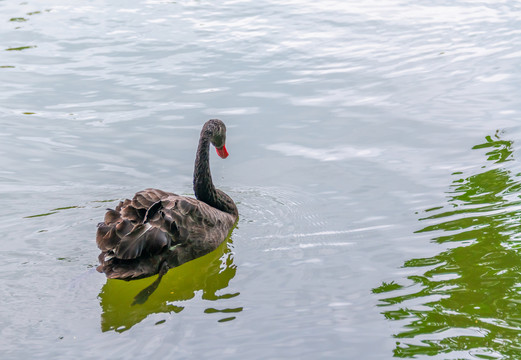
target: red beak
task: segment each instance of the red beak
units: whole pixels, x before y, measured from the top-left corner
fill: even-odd
[[[221,158],[225,159],[229,155],[225,146],[224,145],[220,148],[216,148],[217,153]]]

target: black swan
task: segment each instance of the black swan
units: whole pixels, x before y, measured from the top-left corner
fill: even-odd
[[[227,238],[238,219],[238,210],[232,199],[222,191],[214,187],[211,176],[209,164],[209,144],[214,145],[220,158],[226,158],[228,154],[225,146],[226,132],[225,124],[221,120],[213,119],[205,123],[201,132],[195,162],[193,185],[196,199],[154,189],[146,189],[135,194],[132,200],[127,199],[119,203],[115,209],[108,209],[103,222],[98,224],[96,239],[97,244],[100,250],[98,271],[106,274],[107,278],[130,280],[160,274],[149,290],[145,289],[144,301],[157,286],[161,278],[169,269],[209,253],[214,250]]]

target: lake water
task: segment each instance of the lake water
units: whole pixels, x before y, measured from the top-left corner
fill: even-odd
[[[521,139],[521,3],[514,1],[292,1],[99,1],[4,1],[0,1],[0,192],[1,266],[0,349],[3,359],[197,358],[230,359],[388,359],[392,358],[483,359],[518,359],[521,353],[521,169],[518,156]],[[169,271],[154,294],[142,305],[131,305],[133,297],[155,278],[127,282],[107,279],[97,272],[96,224],[103,219],[106,208],[144,188],[153,187],[189,195],[198,133],[208,118],[220,118],[227,124],[229,159],[211,158],[214,182],[237,202],[241,219],[230,240],[212,254]]]

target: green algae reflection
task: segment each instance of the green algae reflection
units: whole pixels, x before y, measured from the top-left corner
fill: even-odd
[[[220,247],[211,253],[170,270],[163,278],[159,286],[150,296],[145,303],[132,305],[135,295],[155,281],[157,276],[138,280],[128,281],[108,279],[99,294],[100,304],[102,309],[101,320],[101,331],[111,331],[124,332],[143,320],[151,314],[160,313],[172,314],[181,312],[188,303],[184,301],[194,298],[197,292],[202,291],[202,300],[217,301],[220,306],[226,303],[226,299],[233,298],[239,295],[239,293],[229,293],[225,291],[236,272],[236,267],[233,262],[233,254],[230,249],[231,240],[223,242]],[[242,311],[242,307],[217,310],[211,307],[204,312],[215,317],[215,321],[226,321],[230,319],[230,313],[237,313]],[[164,322],[167,320],[160,320],[156,325]],[[212,303],[214,307],[218,303]]]
[[[31,45],[29,46],[25,46],[15,47],[4,49],[7,51],[20,51],[28,49],[36,48],[36,46]]]
[[[388,320],[400,322],[402,330],[394,335],[397,340],[393,356],[400,358],[414,358],[420,356],[440,356],[444,358],[519,359],[521,355],[521,237],[521,174],[513,174],[505,162],[512,160],[512,142],[501,139],[501,134],[497,133],[472,149],[485,151],[487,161],[482,172],[464,177],[462,172],[453,173],[454,179],[447,194],[448,204],[425,211],[426,215],[418,220],[427,225],[416,233],[432,235],[431,240],[441,245],[440,253],[432,257],[411,259],[402,265],[414,272],[407,279],[387,282],[372,291],[380,297],[382,313]]]

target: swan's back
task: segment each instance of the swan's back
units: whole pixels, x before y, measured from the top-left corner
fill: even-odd
[[[146,189],[135,194],[134,199],[121,201],[114,210],[108,209],[103,223],[98,224],[96,240],[99,247],[102,251],[99,257],[100,263],[97,269],[108,277],[129,280],[153,275],[158,273],[160,266],[166,262],[169,267],[175,267],[215,250],[227,238],[235,223],[238,216],[224,212],[196,199],[162,191],[157,189]]]

